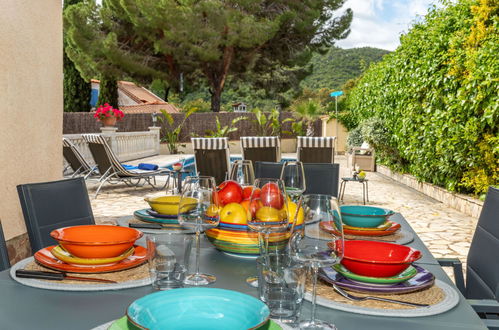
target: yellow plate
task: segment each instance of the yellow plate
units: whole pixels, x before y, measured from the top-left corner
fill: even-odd
[[[69,264],[82,265],[104,265],[116,263],[120,261],[125,259],[134,253],[134,247],[132,247],[119,256],[110,258],[79,258],[72,255],[70,253],[60,246],[55,246],[51,251],[52,255],[53,255],[58,259]]]
[[[370,230],[374,230],[378,231],[381,230],[385,230],[391,227],[392,223],[390,221],[386,221],[377,227],[356,227],[343,224],[343,226],[345,229],[354,230],[359,230],[363,231],[365,230],[369,231]]]

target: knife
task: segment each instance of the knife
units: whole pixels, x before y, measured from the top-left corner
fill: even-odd
[[[16,272],[16,276],[20,278],[29,278],[51,280],[58,280],[60,281],[65,279],[67,280],[88,281],[92,282],[113,283],[118,283],[115,281],[104,279],[94,278],[74,276],[67,275],[66,273],[60,272],[36,271],[31,270],[17,269]]]
[[[129,223],[129,227],[131,228],[154,229],[163,229],[163,226],[160,224],[152,224],[154,223],[147,224]]]

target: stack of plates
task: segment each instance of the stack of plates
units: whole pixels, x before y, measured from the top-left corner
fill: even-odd
[[[107,258],[84,258],[76,257],[72,255],[60,246],[50,246],[42,249],[34,254],[34,259],[39,263],[45,267],[60,271],[80,273],[98,273],[118,271],[135,267],[147,261],[147,250],[140,246],[135,245],[117,257]]]
[[[172,229],[183,229],[179,224],[177,215],[169,215],[161,214],[149,208],[150,209],[144,209],[138,210],[134,212],[134,217],[139,220],[150,223],[157,223],[161,224],[163,228]]]
[[[401,224],[388,220],[376,227],[355,227],[344,224],[343,229],[345,235],[360,236],[371,236],[375,237],[391,235],[395,233],[400,230]],[[330,222],[324,222],[320,224],[320,228],[327,232],[334,233],[335,231],[333,224]]]

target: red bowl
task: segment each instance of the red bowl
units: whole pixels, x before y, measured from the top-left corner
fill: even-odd
[[[390,277],[398,275],[406,269],[413,262],[417,260],[422,256],[420,251],[403,245],[383,242],[359,240],[344,241],[344,255],[341,262],[347,269],[356,274],[365,276],[376,277]]]
[[[136,240],[143,236],[143,233],[133,228],[105,225],[84,225],[80,226],[66,227],[54,230],[49,234],[65,249],[71,254],[76,257],[83,258],[110,258],[119,256],[133,246]]]

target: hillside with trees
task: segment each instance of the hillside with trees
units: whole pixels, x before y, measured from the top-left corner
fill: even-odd
[[[312,74],[305,78],[302,83],[302,86],[312,89],[319,89],[323,88],[334,89],[340,89],[348,80],[353,79],[361,75],[361,73],[367,69],[371,63],[380,61],[384,55],[388,54],[389,51],[381,49],[369,47],[342,49],[337,47],[333,47],[326,54],[320,54],[316,53],[309,63],[313,66]]]

